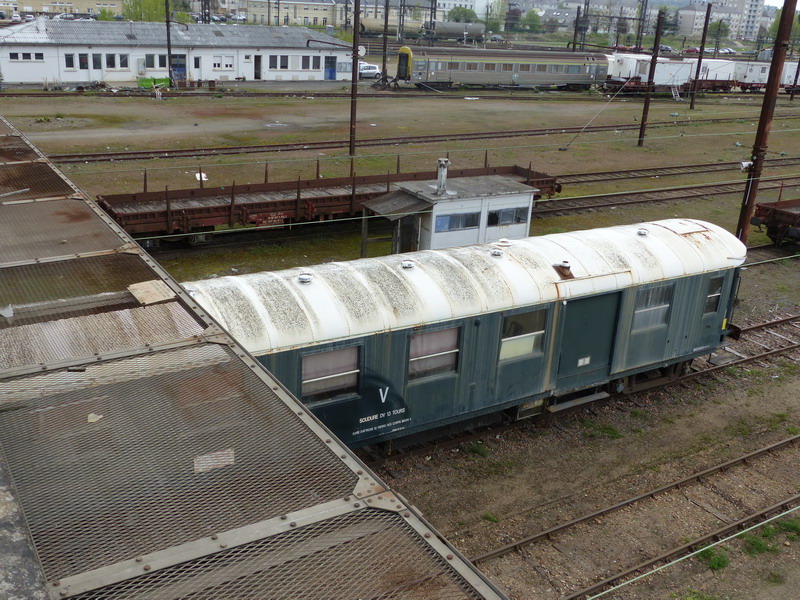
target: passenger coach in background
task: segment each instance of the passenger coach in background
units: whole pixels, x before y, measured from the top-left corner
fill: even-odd
[[[699,221],[675,219],[434,251],[419,252],[188,283],[188,292],[345,442],[352,447],[387,440],[463,421],[487,421],[502,414],[516,419],[556,411],[637,389],[642,382],[673,378],[685,370],[692,359],[718,348],[729,330],[740,267],[747,250],[734,236],[715,225]]]

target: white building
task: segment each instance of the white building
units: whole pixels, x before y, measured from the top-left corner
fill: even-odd
[[[60,82],[70,84],[84,84],[97,81],[115,84],[132,83],[141,78],[168,78],[166,31],[165,23],[108,22],[49,20],[40,17],[37,21],[0,28],[0,72],[5,83],[25,83]],[[172,65],[174,79],[191,81],[210,80],[349,80],[351,73],[351,50],[346,43],[330,36],[299,27],[188,25],[173,23],[171,27]]]

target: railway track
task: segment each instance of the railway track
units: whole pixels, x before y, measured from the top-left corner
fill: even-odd
[[[533,218],[539,218],[564,215],[589,210],[637,204],[681,200],[690,200],[699,198],[737,193],[743,193],[745,182],[722,184],[712,183],[688,186],[681,186],[650,191],[625,192],[557,198],[539,202],[533,209],[531,214]],[[760,184],[760,190],[778,189],[784,186],[800,185],[800,177],[773,178],[770,182],[762,180]]]
[[[531,597],[578,600],[603,591],[649,569],[695,552],[712,543],[788,509],[800,506],[800,495],[796,493],[800,480],[796,465],[800,455],[800,435],[779,442],[557,526],[473,558],[475,564],[492,563],[492,577],[501,584],[506,577],[512,577],[516,586],[523,584]],[[644,531],[641,523],[648,523]]]
[[[52,161],[61,164],[88,162],[96,162],[179,158],[239,154],[334,149],[346,148],[349,144],[349,140],[329,140],[313,142],[200,148],[147,150],[76,154],[56,154],[48,156]],[[518,137],[532,137],[552,135],[611,131],[638,130],[640,125],[636,123],[627,124],[568,127],[477,132],[456,134],[445,134],[366,139],[358,141],[357,146],[361,148],[378,146],[420,144],[456,141],[466,141]],[[673,120],[651,122],[649,127],[671,127],[681,123],[700,125],[742,121],[739,117],[720,118],[686,121]],[[774,119],[795,119],[800,115],[776,115]]]

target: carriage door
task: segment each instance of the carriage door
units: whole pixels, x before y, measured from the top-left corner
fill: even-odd
[[[564,302],[560,319],[562,331],[556,385],[558,390],[575,389],[605,380],[609,375],[615,338],[620,293],[613,293]]]
[[[336,66],[337,60],[336,56],[325,56],[324,68],[325,80],[336,80]]]

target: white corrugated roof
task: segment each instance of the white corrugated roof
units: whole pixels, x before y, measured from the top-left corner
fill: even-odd
[[[197,301],[252,353],[259,354],[378,332],[574,297],[682,276],[715,271],[743,264],[747,248],[731,234],[714,224],[689,219],[673,219],[639,224],[541,236],[507,242],[396,255],[194,282],[184,284]],[[553,266],[568,260],[574,279],[562,279]],[[301,276],[311,275],[309,283],[302,283]]]
[[[149,47],[166,45],[166,27],[165,23],[139,22],[43,20],[0,28],[0,43],[7,45],[75,45]],[[305,48],[308,40],[312,40],[311,47],[316,50],[348,49],[347,43],[327,35],[302,27],[289,27],[246,25],[186,25],[172,22],[170,30],[172,46],[176,48],[186,47],[239,48]]]

